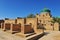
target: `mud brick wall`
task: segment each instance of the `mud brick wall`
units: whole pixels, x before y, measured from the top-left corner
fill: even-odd
[[[37,29],[37,25],[38,21],[37,20],[39,19],[35,18],[26,18],[26,24],[31,24],[32,27],[35,32]]]
[[[54,29],[55,31],[59,31],[59,23],[55,22],[54,25]]]
[[[50,25],[52,24],[51,20],[53,20],[52,15],[48,12],[44,12],[38,15],[36,15],[36,18],[38,18],[38,23],[39,23],[43,24],[45,29],[48,30],[53,30],[53,26]]]
[[[44,28],[47,30],[53,30],[53,28],[54,24],[50,23],[48,23],[44,25]]]
[[[11,24],[7,24],[6,22],[5,27],[5,29],[10,30]]]
[[[38,18],[38,23],[46,23],[48,21],[50,21],[54,18],[52,18],[50,13],[46,12],[44,12],[38,15],[35,16]],[[45,20],[46,22],[44,22]],[[42,22],[40,22],[40,21],[41,21]]]
[[[25,22],[25,19],[16,19],[17,23],[17,24],[21,24],[21,26],[24,26]]]
[[[24,27],[22,27],[21,32],[25,34],[25,33],[29,33],[33,32],[31,25],[24,25]]]
[[[4,20],[4,23],[10,23],[11,25],[11,23],[15,24],[15,20],[10,19],[8,20]]]
[[[21,25],[19,24],[13,24],[12,27],[12,31],[21,31]]]

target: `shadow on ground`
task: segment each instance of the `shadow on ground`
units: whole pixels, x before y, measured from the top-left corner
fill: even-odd
[[[44,32],[44,34],[43,35],[39,35],[39,37],[35,40],[37,40],[43,37],[44,36],[50,34],[48,32]]]
[[[43,33],[38,35],[32,38],[28,39],[29,40],[37,40],[44,36],[44,35],[48,35],[50,33],[45,32]]]

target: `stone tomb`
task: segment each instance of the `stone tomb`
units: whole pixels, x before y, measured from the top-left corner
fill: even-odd
[[[16,24],[15,21],[9,20],[5,20],[5,23],[1,25],[4,30],[4,31],[8,31],[12,33],[18,32],[20,32],[16,34],[23,36],[24,37],[25,37],[32,34],[35,34],[39,32],[39,33],[44,32],[40,29],[38,30],[37,28],[38,24],[37,26],[38,22],[38,19],[36,18],[28,18],[24,19],[16,19]],[[11,21],[11,22],[10,23],[10,21]],[[29,35],[27,35],[27,34],[28,34]]]
[[[1,23],[1,29],[5,30],[3,31],[10,30],[11,24],[7,23],[3,23],[2,25]]]
[[[20,32],[21,30],[21,25],[19,24],[15,24],[3,23],[5,24],[1,24],[1,29],[5,30],[3,31],[8,31],[12,33],[16,32]]]
[[[11,24],[11,25],[10,29],[11,33],[21,32],[21,24]]]
[[[23,37],[26,37],[34,33],[32,29],[32,26],[30,24],[26,24],[23,26],[21,26],[21,32],[20,33],[16,33],[16,35]]]
[[[34,32],[33,31],[31,25],[27,24],[25,24],[25,25],[21,27],[21,33],[25,34],[30,33]]]
[[[37,21],[38,23],[37,18],[26,18],[26,24],[30,24],[34,32],[36,33],[37,27]]]
[[[19,20],[19,23],[23,25],[21,26],[21,32],[20,33],[17,33],[17,35],[20,35],[21,37],[27,37],[29,35],[38,33],[38,32],[41,33],[42,32],[43,33],[43,30],[41,29],[39,30],[37,29],[37,18],[27,18],[25,19],[25,24],[24,25],[21,23],[23,21]],[[21,22],[20,22],[21,21]],[[24,22],[23,23],[24,23]]]
[[[36,18],[26,18],[26,24],[30,24],[34,32],[35,33],[39,33],[43,32],[43,29],[38,29],[38,19]]]

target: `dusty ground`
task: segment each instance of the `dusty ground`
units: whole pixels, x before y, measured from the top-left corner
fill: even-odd
[[[24,38],[22,38],[18,36],[17,37],[14,33],[13,35],[9,33],[5,32],[1,30],[0,31],[0,40],[24,40]]]
[[[16,34],[12,34],[2,31],[1,29],[0,31],[0,40],[25,40],[25,39],[19,36],[14,35]],[[49,31],[51,32],[47,32],[46,35],[45,35],[39,39],[37,40],[60,40],[60,31]]]
[[[38,40],[60,40],[60,31],[52,31],[50,32],[46,32],[48,33],[41,38]]]

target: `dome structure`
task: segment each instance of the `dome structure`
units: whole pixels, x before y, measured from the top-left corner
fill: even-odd
[[[43,12],[49,12],[50,14],[51,11],[49,9],[45,8],[42,10],[40,11]]]

